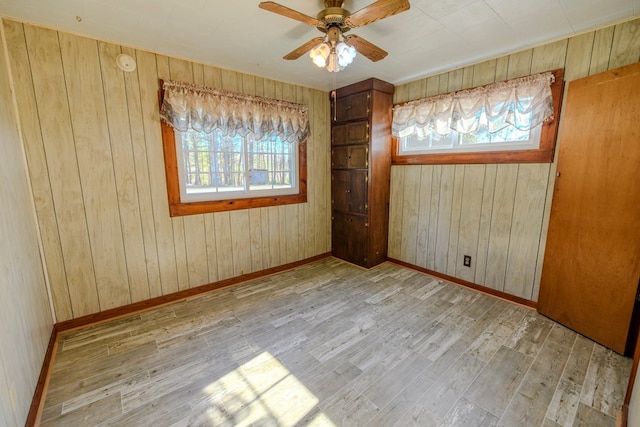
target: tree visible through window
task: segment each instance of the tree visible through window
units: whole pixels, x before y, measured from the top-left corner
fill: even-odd
[[[176,144],[182,161],[179,167],[182,199],[190,201],[220,199],[225,199],[231,197],[252,197],[256,194],[285,194],[296,191],[297,159],[296,153],[297,144],[282,141],[279,137],[273,136],[257,140],[249,136],[243,137],[239,135],[232,136],[224,135],[217,131],[209,133],[198,132],[191,129],[185,132],[176,131]]]

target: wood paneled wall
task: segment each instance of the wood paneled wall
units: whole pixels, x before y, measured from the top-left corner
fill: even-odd
[[[551,164],[515,164],[392,166],[391,186],[389,256],[406,262],[530,300],[537,300],[556,166],[555,162]],[[629,64],[640,60],[640,19],[627,22],[406,84],[396,87],[394,103],[402,102],[559,68],[565,68],[565,82]],[[464,254],[472,257],[471,269],[462,265]]]
[[[16,89],[29,167],[57,319],[62,321],[189,288],[295,261],[330,251],[329,171],[329,97],[323,92],[146,52],[7,20],[4,24]],[[303,103],[310,108],[311,136],[308,141],[308,203],[174,218],[169,218],[158,106],[158,79],[180,80],[218,88]],[[122,52],[136,58],[137,70],[127,74],[116,67],[115,59]]]
[[[0,39],[0,199],[2,203],[0,221],[0,426],[19,426],[25,423],[53,326],[53,321],[39,247],[34,206],[28,180],[28,174],[16,119],[4,46]]]

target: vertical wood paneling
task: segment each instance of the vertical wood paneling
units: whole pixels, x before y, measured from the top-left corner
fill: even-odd
[[[390,217],[388,243],[388,256],[392,258],[401,259],[401,248],[402,238],[404,231],[402,224],[402,211],[405,185],[404,184],[405,168],[396,167],[392,167],[391,172],[391,181],[393,184],[390,189]]]
[[[455,166],[451,165],[443,165],[441,168],[440,180],[438,189],[439,193],[439,200],[436,231],[435,257],[434,270],[446,273],[448,264],[449,246],[452,211],[453,196],[454,190]]]
[[[101,77],[97,42],[61,33],[59,37],[75,147],[79,170],[96,280],[101,310],[117,307],[131,302],[126,269],[124,247],[112,158]]]
[[[138,50],[137,61],[137,66],[139,78],[141,103],[143,116],[142,124],[145,135],[146,152],[153,209],[153,221],[156,238],[156,247],[160,272],[161,290],[163,295],[178,291],[178,280],[173,235],[173,227],[169,215],[164,167],[164,157],[161,145],[161,131],[159,125],[158,92],[158,72],[157,62],[164,59],[153,54]],[[163,75],[166,80],[169,76]]]
[[[485,280],[488,258],[488,249],[489,239],[491,235],[491,221],[494,196],[496,181],[497,165],[493,164],[488,164],[485,169],[484,180],[484,185],[482,191],[482,201],[478,234],[478,240],[475,264],[475,278],[471,281],[478,284],[484,284]],[[474,264],[472,259],[472,265]]]
[[[513,215],[505,280],[505,291],[511,294],[525,298],[531,299],[532,295],[535,264],[541,231],[542,218],[544,209],[548,179],[549,163],[520,165],[518,173]]]
[[[454,265],[454,276],[473,282],[478,259],[478,254],[477,254],[484,186],[485,170],[485,165],[465,165],[462,194],[462,202],[460,212],[459,231],[457,252],[457,260]],[[465,267],[462,262],[464,254],[472,257],[471,267]]]
[[[401,103],[410,100],[410,96],[409,89],[408,85],[403,85],[396,88],[395,87],[394,94],[394,103]]]
[[[491,83],[495,81],[496,74],[497,60],[492,60],[478,64],[473,67],[473,76],[472,87],[475,87]]]
[[[429,235],[427,251],[427,268],[435,270],[438,232],[438,221],[440,201],[440,190],[442,170],[443,166],[441,165],[428,166],[432,171],[432,183],[430,191],[430,214]]]
[[[250,238],[249,217],[248,210],[239,210],[229,212],[231,239],[231,246],[233,257],[233,263],[232,268],[233,276],[238,276],[249,272],[252,264],[251,259]]]
[[[419,198],[417,226],[416,247],[416,265],[423,267],[427,266],[428,251],[429,245],[429,229],[431,210],[432,178],[432,174],[433,168],[428,165],[420,166],[420,180],[419,187],[420,191],[416,194]]]
[[[317,191],[319,182],[318,178],[321,176],[315,168],[307,169],[307,179],[308,187],[307,196],[308,202],[304,207],[304,227],[299,233],[304,236],[304,240],[301,244],[304,249],[304,257],[307,258],[314,252],[316,227],[322,225],[316,223],[315,212],[315,208],[318,202]],[[314,164],[316,157],[315,151],[318,147],[310,137],[306,144],[307,156],[307,160],[309,164]],[[313,94],[309,88],[303,88],[302,103],[308,106],[313,104]],[[310,127],[316,128],[315,118],[315,114],[310,114]]]
[[[12,71],[16,92],[27,94],[18,104],[18,111],[22,124],[22,135],[25,142],[25,149],[29,164],[29,172],[47,268],[50,282],[56,285],[51,287],[51,292],[58,320],[67,320],[73,318],[72,306],[67,286],[67,277],[65,269],[60,237],[58,231],[55,207],[52,193],[40,119],[38,113],[25,37],[22,24],[11,21],[3,21],[5,34],[9,51],[9,56],[13,58]]]
[[[153,206],[151,198],[151,186],[149,180],[149,172],[146,149],[144,128],[140,125],[143,121],[138,74],[138,68],[135,72],[124,73],[125,89],[127,99],[128,125],[131,138],[137,192],[140,217],[142,229],[145,257],[144,256],[148,278],[149,296],[154,297],[162,295],[156,238],[153,222],[147,219],[153,218]],[[137,59],[137,52],[130,48],[122,48],[123,52]]]
[[[487,256],[486,278],[483,284],[488,287],[499,290],[504,290],[504,280],[506,271],[507,257],[515,199],[515,195],[518,172],[518,165],[511,164],[509,165],[498,165],[496,175],[492,214]]]
[[[465,69],[459,69],[448,72],[447,87],[446,91],[451,92],[463,89],[463,85],[464,83],[463,79],[464,77]],[[443,83],[441,80],[441,84]]]
[[[508,75],[509,57],[507,56],[497,58],[496,63],[496,72],[495,81],[497,82],[506,80]]]
[[[233,260],[234,254],[231,245],[232,240],[230,216],[229,212],[220,212],[214,214],[216,253],[219,254],[216,258],[217,263],[218,279],[221,280],[228,278],[233,277]]]
[[[209,215],[205,215],[204,219],[206,244],[208,257],[207,260],[208,271],[209,273],[208,282],[212,283],[220,280],[218,270],[218,260],[216,243],[217,239],[215,224],[215,216],[211,214]]]
[[[73,317],[100,311],[100,308],[91,253],[82,192],[68,102],[64,75],[57,32],[25,25],[25,36],[33,82],[35,101],[39,113],[43,142],[50,179],[49,183],[55,209],[57,228],[60,239],[67,277],[67,283],[54,283],[53,287],[64,286],[70,298]],[[56,114],[41,114],[45,111]]]
[[[638,52],[640,49],[640,21],[636,20],[623,23],[615,26],[614,34],[609,62],[609,69],[613,69],[634,63],[640,60],[640,55]]]
[[[10,60],[13,49],[6,53],[4,29],[0,27],[0,107],[0,198],[3,202],[0,218],[0,324],[0,408],[0,426],[17,426],[25,424],[53,325],[53,318],[50,308],[44,269],[41,258],[35,212],[27,168],[24,159],[23,141],[19,129],[20,112],[16,113],[14,106],[14,88],[20,88],[22,84],[13,85]],[[24,59],[26,51],[23,36],[18,45]],[[23,32],[21,26],[13,26],[14,36]],[[28,120],[33,123],[33,112]]]
[[[127,105],[126,90],[123,79],[123,72],[117,67],[115,59],[121,52],[120,48],[112,44],[98,43],[105,101],[108,122],[109,136],[117,191],[118,203],[124,243],[124,252],[132,303],[150,298],[150,294],[145,257],[145,252],[138,196],[130,128],[122,125],[128,123],[129,115],[128,109],[121,107]]]
[[[568,40],[564,39],[559,41],[534,48],[533,51],[531,73],[538,73],[552,70],[564,67],[567,51]]]
[[[531,67],[533,54],[533,50],[531,49],[509,55],[508,64],[507,79],[511,79],[524,76],[530,74]]]
[[[402,258],[413,264],[416,262],[416,247],[417,233],[420,198],[420,192],[405,192],[403,199],[402,212],[402,227],[401,248],[400,253]],[[412,189],[415,188],[420,188],[420,174],[421,170],[420,166],[410,166],[405,168],[404,187]]]
[[[316,124],[316,130],[313,140],[316,157],[316,167],[315,171],[319,174],[317,207],[319,216],[324,222],[324,227],[317,227],[315,239],[317,247],[326,251],[331,251],[331,230],[330,211],[331,207],[330,198],[330,188],[331,183],[330,170],[330,104],[329,97],[324,93],[316,91],[314,94],[314,120]]]
[[[595,31],[594,38],[593,49],[591,55],[591,63],[589,73],[589,75],[593,75],[605,71],[609,68],[609,63],[612,43],[615,27],[611,26],[606,28]]]
[[[594,42],[594,32],[589,32],[569,39],[567,50],[567,54],[565,62],[565,80],[569,81],[587,76],[589,73],[589,68],[591,60],[591,52]]]
[[[438,93],[445,93],[448,91],[449,83],[449,73],[444,73],[440,75],[439,74],[439,78]]]
[[[462,89],[472,88],[473,86],[474,67],[472,66],[468,66],[463,69],[462,85]]]
[[[454,276],[456,275],[456,268],[458,261],[458,249],[461,219],[463,215],[462,209],[463,191],[465,169],[466,165],[455,165],[452,196],[453,198],[451,208],[449,227],[449,243],[447,259],[447,274]]]

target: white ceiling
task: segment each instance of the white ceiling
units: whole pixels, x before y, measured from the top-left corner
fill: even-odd
[[[317,29],[258,8],[258,0],[0,0],[0,15],[116,43],[270,78],[325,90],[339,87],[372,77],[398,84],[573,35],[640,15],[640,0],[410,0],[411,10],[351,31],[390,52],[388,57],[376,64],[361,56],[342,72],[330,73],[314,66],[306,55],[295,61],[284,61],[282,56],[312,38],[320,35]],[[323,7],[323,0],[279,0],[281,4],[314,17]],[[344,7],[354,13],[374,0],[346,0]]]

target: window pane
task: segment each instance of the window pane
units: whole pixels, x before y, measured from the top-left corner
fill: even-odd
[[[183,161],[179,166],[181,197],[188,201],[220,200],[264,196],[291,194],[297,192],[297,145],[282,141],[278,138],[255,140],[251,137],[244,137],[237,135],[232,137],[223,135],[215,131],[208,134],[191,130],[184,132],[175,131],[178,156]]]
[[[295,160],[293,156],[293,149],[295,145],[283,141],[279,138],[271,138],[266,140],[252,140],[247,143],[248,147],[249,181],[249,190],[256,190],[278,189],[287,188],[292,188],[292,183],[296,183],[293,175],[295,170]]]
[[[238,137],[225,137],[216,132],[209,133],[190,131],[182,133],[182,151],[184,162],[184,181],[186,194],[200,194],[209,192],[230,191],[244,190],[243,141]]]

